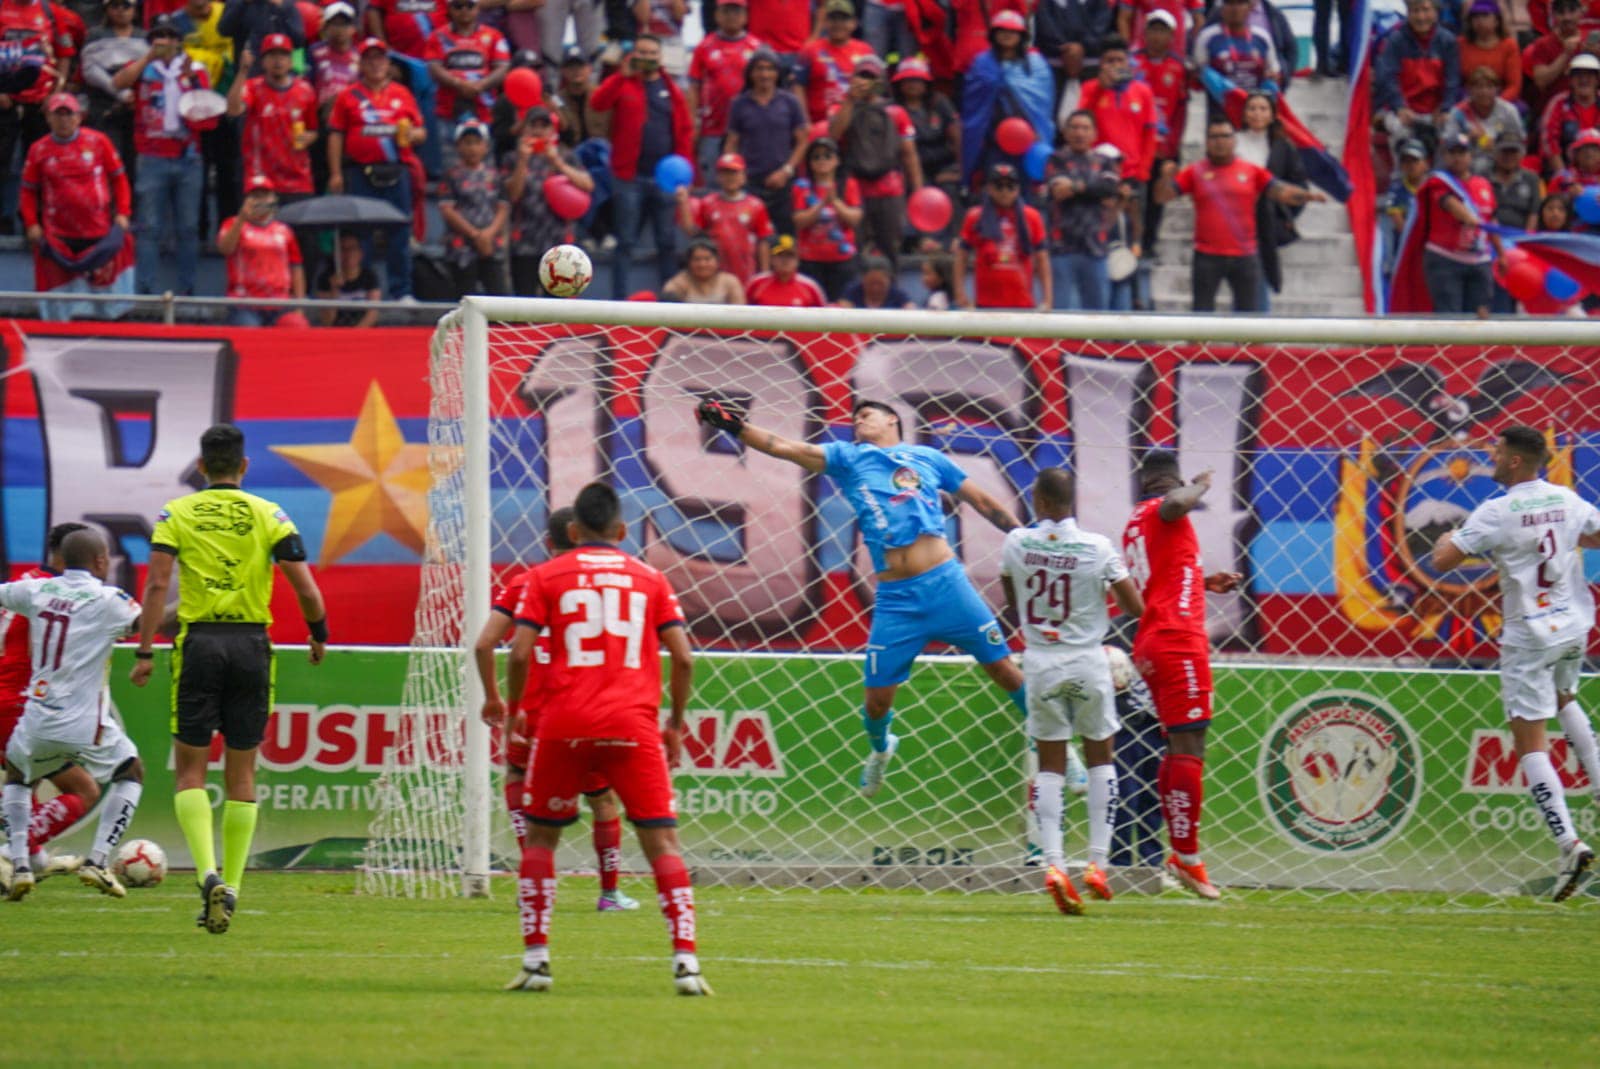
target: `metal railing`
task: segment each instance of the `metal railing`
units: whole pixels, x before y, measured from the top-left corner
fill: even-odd
[[[168,325],[191,324],[221,324],[235,307],[299,310],[312,320],[314,312],[325,310],[365,313],[376,309],[380,326],[430,325],[457,306],[453,303],[307,299],[271,299],[179,296],[169,292],[158,295],[140,295],[101,293],[47,293],[0,290],[0,315],[21,318],[54,318],[47,306],[83,304],[107,307],[106,316],[79,316],[75,318],[160,322]]]

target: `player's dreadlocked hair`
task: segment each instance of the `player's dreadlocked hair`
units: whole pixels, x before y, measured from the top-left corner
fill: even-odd
[[[575,510],[569,506],[564,506],[552,511],[549,517],[547,527],[547,537],[553,550],[557,553],[563,553],[574,549],[575,545],[569,534],[569,526],[576,518]]]
[[[575,500],[573,507],[574,516],[577,523],[591,533],[603,536],[613,528],[620,516],[620,500],[615,490],[607,484],[594,482],[582,488]]]

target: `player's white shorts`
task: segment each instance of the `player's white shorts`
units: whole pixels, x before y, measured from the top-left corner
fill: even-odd
[[[116,720],[107,719],[101,724],[95,737],[85,740],[80,734],[70,739],[50,737],[48,723],[41,723],[38,717],[25,715],[13,734],[6,751],[6,759],[22,773],[25,782],[31,784],[58,771],[70,762],[84,768],[97,782],[106,783],[125,762],[138,756],[138,751]]]
[[[1111,737],[1120,728],[1109,666],[1101,645],[1055,650],[1026,649],[1023,656],[1023,669],[1027,692],[1027,733],[1030,738],[1045,741],[1065,741],[1076,735],[1096,741]]]
[[[1557,691],[1576,691],[1584,652],[1583,642],[1575,642],[1546,649],[1527,647],[1504,646],[1501,651],[1500,668],[1502,702],[1508,719],[1540,721],[1557,716]]]

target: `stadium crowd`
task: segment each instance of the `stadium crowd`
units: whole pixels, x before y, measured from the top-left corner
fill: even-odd
[[[226,257],[230,298],[452,299],[470,292],[539,295],[538,257],[553,244],[581,241],[601,264],[599,294],[709,303],[1126,310],[1151,307],[1148,279],[1166,202],[1183,195],[1195,200],[1193,308],[1210,311],[1224,281],[1237,309],[1265,311],[1284,283],[1279,249],[1296,239],[1299,209],[1338,185],[1305,164],[1306,139],[1283,105],[1292,78],[1347,75],[1350,4],[1319,0],[1306,70],[1285,15],[1264,0],[900,0],[708,0],[693,14],[685,0],[338,0],[0,0],[0,156],[21,176],[16,201],[42,292],[72,283],[191,295],[205,245]],[[1517,302],[1491,275],[1495,223],[1520,231],[1582,229],[1589,199],[1600,209],[1600,1],[1532,0],[1514,12],[1494,0],[1416,0],[1381,30],[1371,72],[1374,160],[1387,270],[1405,270],[1401,236],[1411,221],[1418,272],[1435,312],[1516,312]],[[388,203],[387,220],[293,213],[295,203],[341,192]],[[1180,158],[1191,95],[1209,99],[1202,159]],[[303,323],[301,313],[239,304],[239,324]],[[629,265],[640,251],[654,251],[654,285],[632,294]],[[919,262],[926,296],[909,297],[899,280]],[[374,317],[343,311],[320,321],[354,326]],[[685,20],[703,20],[699,45],[684,46]]]

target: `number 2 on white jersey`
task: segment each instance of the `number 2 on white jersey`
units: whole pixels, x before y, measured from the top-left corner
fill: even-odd
[[[646,594],[639,592],[627,592],[627,617],[622,615],[622,591],[615,587],[607,587],[602,590],[578,588],[565,591],[560,598],[559,609],[562,615],[582,615],[565,627],[564,638],[568,664],[573,667],[596,667],[605,664],[606,652],[604,648],[586,649],[582,643],[608,633],[626,640],[624,668],[635,669],[640,667],[647,601]]]

